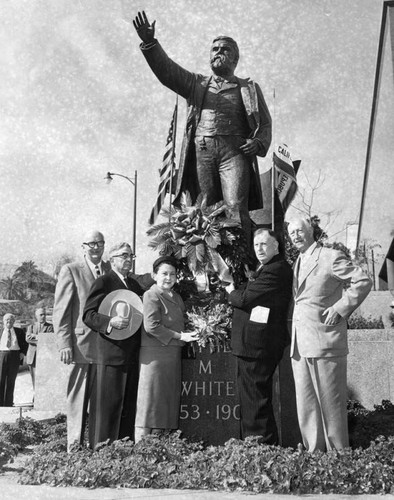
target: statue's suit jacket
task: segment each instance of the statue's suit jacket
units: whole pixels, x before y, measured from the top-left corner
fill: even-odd
[[[275,346],[282,353],[285,346],[289,344],[289,334],[287,322],[289,305],[292,293],[292,270],[288,263],[280,256],[276,255],[256,273],[255,278],[242,287],[230,293],[229,298],[229,303],[234,306],[231,343],[233,355],[251,358],[261,358],[265,351],[272,351]],[[270,309],[267,325],[250,321],[251,310],[257,306],[262,306]]]
[[[90,289],[95,279],[85,259],[83,261],[67,264],[62,267],[58,279],[55,292],[55,301],[53,315],[54,330],[57,336],[59,350],[63,348],[73,348],[74,363],[82,363],[96,362],[97,356],[97,350],[96,333],[84,324],[82,320],[83,309]],[[112,268],[108,262],[102,262],[103,273],[107,273]]]
[[[146,46],[141,44],[142,52],[152,70],[161,83],[186,99],[188,108],[186,125],[181,152],[174,204],[179,203],[182,192],[189,191],[193,204],[199,193],[196,166],[196,158],[194,142],[195,132],[199,122],[204,99],[211,77],[193,73],[186,70],[170,59],[157,40]],[[267,153],[271,142],[271,117],[260,87],[253,80],[237,78],[240,88],[242,100],[244,105],[249,126],[251,131],[250,138],[258,138],[260,145],[258,155],[264,157]],[[263,204],[257,160],[254,157],[253,168],[251,175],[249,201],[249,210],[254,210],[262,208]]]
[[[341,251],[317,245],[306,263],[301,276],[298,276],[300,257],[296,261],[294,268],[294,278],[293,283],[294,305],[292,329],[292,339],[290,355],[293,356],[296,341],[299,353],[303,357],[324,357],[343,356],[348,353],[347,330],[347,319],[354,310],[358,307],[368,294],[371,288],[371,281],[361,268],[353,264],[349,258]],[[323,312],[332,305],[341,318],[337,325],[325,325]]]
[[[26,335],[26,339],[29,345],[26,357],[26,364],[31,365],[35,363],[37,347],[38,335],[42,333],[46,333],[53,332],[53,325],[45,321],[39,333],[39,325],[37,322],[29,326]]]

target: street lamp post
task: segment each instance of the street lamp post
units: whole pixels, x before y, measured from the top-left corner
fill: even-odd
[[[134,189],[134,196],[133,219],[133,230],[132,237],[133,235],[132,242],[133,249],[134,255],[136,252],[136,222],[137,200],[137,170],[134,173],[134,180],[125,175],[112,172],[108,172],[105,178],[108,184],[113,180],[113,176],[117,176],[121,177],[125,179],[133,185]],[[132,271],[135,272],[135,260],[133,260]]]

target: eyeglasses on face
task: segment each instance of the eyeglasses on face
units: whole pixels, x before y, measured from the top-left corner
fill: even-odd
[[[104,241],[99,241],[95,242],[90,242],[82,243],[92,249],[97,248],[103,248],[105,243]]]
[[[111,257],[119,257],[123,259],[124,260],[130,259],[135,261],[136,255],[128,253],[125,252],[125,253],[114,255]]]

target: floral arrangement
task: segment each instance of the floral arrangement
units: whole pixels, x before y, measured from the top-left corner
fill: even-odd
[[[180,261],[184,261],[194,277],[199,274],[216,275],[221,282],[231,281],[238,283],[245,279],[245,266],[253,265],[253,260],[249,254],[245,234],[239,222],[226,217],[224,213],[224,206],[219,204],[209,207],[204,207],[199,198],[194,206],[190,205],[188,197],[184,196],[178,209],[170,208],[162,210],[162,214],[168,221],[153,226],[147,231],[147,235],[152,237],[148,245],[162,255],[172,255]]]
[[[197,331],[199,336],[197,343],[198,347],[204,348],[208,346],[211,353],[218,351],[221,345],[228,346],[230,340],[232,320],[232,307],[225,303],[215,302],[204,306],[199,306],[193,305],[186,311],[187,319],[186,325],[188,329]]]

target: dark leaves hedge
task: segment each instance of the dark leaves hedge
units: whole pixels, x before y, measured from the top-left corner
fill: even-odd
[[[0,428],[0,457],[3,450],[5,458],[26,446],[35,445],[34,452],[25,464],[19,480],[23,484],[46,484],[54,486],[154,488],[196,489],[305,494],[329,493],[348,494],[373,494],[394,493],[394,437],[380,436],[367,446],[325,453],[313,453],[259,444],[257,438],[249,438],[244,441],[231,439],[223,446],[205,446],[182,438],[179,432],[168,434],[148,436],[137,444],[124,440],[109,444],[104,443],[94,452],[86,448],[76,447],[71,454],[66,452],[66,424],[64,415],[49,423],[42,423],[27,419],[20,419],[16,425],[2,424]],[[358,439],[362,436],[376,435],[375,422],[371,428],[369,418],[389,417],[394,406],[388,401],[384,401],[370,413],[355,402],[350,402],[349,413],[354,419],[357,432],[352,434]],[[385,432],[391,429],[389,425],[381,429]]]
[[[380,438],[367,449],[346,450],[311,454],[306,452],[259,444],[255,437],[243,441],[231,439],[223,446],[203,448],[200,444],[189,443],[176,433],[171,435],[149,436],[136,445],[129,441],[118,441],[109,445],[103,445],[95,452],[84,449],[72,453],[51,451],[46,445],[41,445],[26,465],[20,479],[23,484],[48,484],[54,486],[81,486],[89,488],[106,487],[197,489],[306,494],[327,493],[356,494],[369,493],[394,493],[394,438]]]

